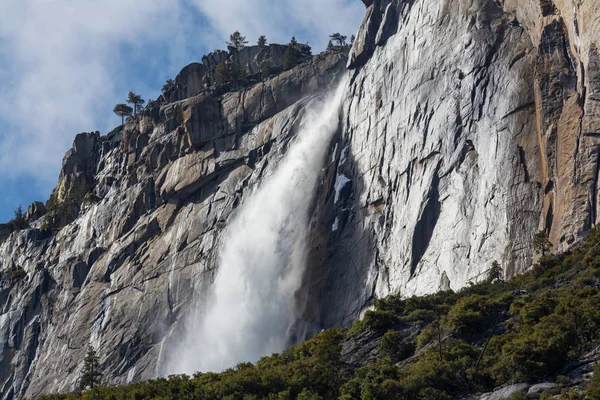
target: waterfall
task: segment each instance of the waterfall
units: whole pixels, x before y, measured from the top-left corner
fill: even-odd
[[[306,262],[306,243],[309,220],[309,211],[323,166],[327,149],[339,124],[339,110],[346,83],[344,79],[335,91],[305,113],[297,137],[273,173],[246,198],[225,232],[219,254],[219,267],[212,290],[202,316],[189,323],[189,330],[176,355],[170,361],[169,373],[192,373],[196,371],[220,371],[242,362],[255,362],[262,356],[285,350],[297,318],[294,298],[301,285]]]

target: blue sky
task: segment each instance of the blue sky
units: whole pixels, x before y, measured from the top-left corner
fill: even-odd
[[[129,89],[139,93],[147,100],[157,97],[164,81],[174,77],[186,64],[200,60],[202,55],[218,48],[224,49],[229,33],[239,29],[252,43],[263,33],[273,43],[287,43],[293,35],[301,42],[310,44],[315,52],[324,50],[330,32],[339,31],[349,36],[357,30],[365,10],[361,0],[144,0],[0,0],[0,119],[0,222],[9,220],[20,203],[25,208],[35,200],[45,201],[56,183],[63,157],[78,132],[99,130],[103,135],[119,124],[119,118],[112,113],[113,104],[123,101]]]

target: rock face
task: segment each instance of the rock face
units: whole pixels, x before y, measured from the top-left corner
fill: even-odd
[[[308,263],[303,290],[304,327],[309,333],[325,327],[348,324],[378,296],[394,293],[406,295],[458,288],[485,277],[492,260],[500,261],[507,276],[526,270],[533,262],[532,240],[535,232],[546,229],[556,249],[563,250],[586,233],[597,220],[600,122],[600,58],[598,50],[600,7],[595,0],[365,0],[366,14],[349,57],[336,52],[309,57],[292,70],[247,80],[244,84],[208,89],[215,66],[232,56],[218,51],[185,68],[176,79],[176,86],[125,125],[104,136],[96,132],[80,134],[66,156],[53,199],[64,202],[86,197],[69,209],[61,231],[41,230],[43,219],[29,223],[34,228],[10,234],[0,245],[0,271],[24,269],[26,279],[3,282],[0,291],[0,382],[4,399],[73,389],[88,344],[97,347],[108,384],[119,384],[160,375],[173,335],[194,303],[203,299],[218,267],[216,260],[221,234],[245,195],[275,167],[298,130],[302,115],[315,97],[331,88],[343,73],[351,76],[342,110],[344,121],[332,145],[314,206]],[[255,74],[264,60],[280,60],[286,46],[271,45],[268,51],[251,48],[235,56]]]
[[[326,249],[320,255],[328,261],[314,308],[322,325],[346,324],[372,296],[421,294],[444,288],[456,289],[485,277],[493,259],[501,263],[507,277],[527,269],[533,262],[532,236],[539,230],[546,230],[556,250],[565,250],[597,222],[598,185],[598,137],[597,88],[600,5],[595,1],[377,0],[370,2],[348,61],[352,78],[344,108],[346,124],[337,146],[338,173],[332,184],[342,193],[326,214],[330,226],[323,226],[318,237],[328,236]],[[345,289],[355,296],[340,296]],[[320,304],[327,304],[327,310],[318,310]]]

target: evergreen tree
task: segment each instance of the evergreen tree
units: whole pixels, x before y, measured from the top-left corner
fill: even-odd
[[[295,49],[298,47],[298,43],[295,37],[292,37],[291,42],[290,40],[289,46],[290,46]]]
[[[355,35],[353,35],[355,34],[351,35],[350,42],[351,45],[353,45],[356,39]]]
[[[132,104],[133,104],[134,108],[134,116],[137,116],[137,114],[141,108],[141,107],[145,102],[145,100],[139,95],[135,94],[135,93],[130,91],[128,95],[127,103]]]
[[[258,40],[258,46],[261,50],[262,49],[266,46],[267,42],[266,36],[265,35],[261,35]]]
[[[327,46],[327,50],[329,51],[333,51],[334,50],[334,46],[331,40],[330,39]]]
[[[80,380],[80,390],[93,389],[97,386],[101,385],[102,374],[99,369],[99,359],[96,352],[94,348],[90,345],[87,350],[87,354],[84,360],[84,365],[82,373]]]
[[[129,107],[127,104],[119,103],[121,104],[117,104],[113,110],[113,112],[122,118],[122,124],[124,124],[124,118],[127,116],[131,116],[133,112],[133,108]]]
[[[27,228],[27,223],[25,219],[25,215],[24,213],[21,205],[19,205],[14,211],[14,217],[10,222],[10,224],[15,231],[20,230]]]
[[[497,261],[493,261],[491,268],[488,273],[488,277],[487,280],[490,284],[491,283],[498,281],[503,281],[502,277],[503,273],[503,271],[500,265]]]
[[[288,70],[296,66],[297,64],[297,54],[295,49],[292,45],[291,42],[289,46],[288,46],[286,51],[283,56],[283,66],[284,70]]]
[[[175,86],[175,81],[172,79],[168,79],[161,89],[164,94],[166,92]]]
[[[337,42],[339,46],[344,46],[346,45],[346,41],[347,37],[348,36],[342,35],[339,33],[333,33],[330,37],[332,41]]]
[[[226,43],[228,47],[228,49],[234,51],[238,52],[243,49],[248,42],[245,36],[242,36],[240,32],[238,31],[237,31],[230,35],[230,41]]]
[[[541,253],[542,256],[545,256],[546,252],[547,252],[551,249],[552,245],[549,239],[548,234],[544,231],[540,231],[534,235],[534,239],[533,244],[535,251]]]
[[[236,61],[228,63],[224,61],[218,65],[215,71],[214,77],[216,82],[220,84],[228,82],[237,81],[247,75],[247,71]]]

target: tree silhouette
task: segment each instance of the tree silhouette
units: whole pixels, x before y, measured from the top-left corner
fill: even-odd
[[[356,39],[355,35],[353,35],[355,34],[351,35],[350,42],[351,45],[353,45]]]
[[[295,49],[296,47],[297,49],[298,43],[295,37],[292,37],[291,42],[290,40],[289,46],[290,46]]]
[[[265,35],[261,35],[258,40],[258,46],[261,50],[262,49],[266,46],[267,42],[266,36]]]
[[[28,225],[25,219],[25,215],[23,209],[21,205],[19,205],[14,211],[14,217],[9,223],[12,227],[12,229],[16,231],[24,229],[26,229]]]
[[[330,37],[332,41],[337,42],[339,46],[344,46],[346,45],[346,41],[347,37],[348,36],[342,35],[339,33],[333,33]]]
[[[240,32],[238,31],[237,31],[230,35],[230,41],[226,43],[230,51],[234,51],[238,52],[243,49],[248,42],[245,36],[242,36]]]
[[[117,104],[113,110],[113,112],[122,118],[122,124],[124,124],[124,118],[127,116],[131,116],[133,112],[132,108],[126,104],[120,103],[121,104]]]
[[[94,348],[90,345],[87,350],[87,354],[84,360],[84,365],[82,373],[80,380],[80,390],[93,389],[101,384],[102,374],[99,370],[99,359]]]
[[[137,116],[137,114],[141,108],[141,107],[145,102],[145,100],[139,95],[135,94],[135,93],[130,91],[128,95],[127,103],[132,104],[133,104],[134,112],[134,116]]]
[[[333,51],[334,50],[334,46],[331,40],[330,39],[327,46],[327,50],[329,51]]]

